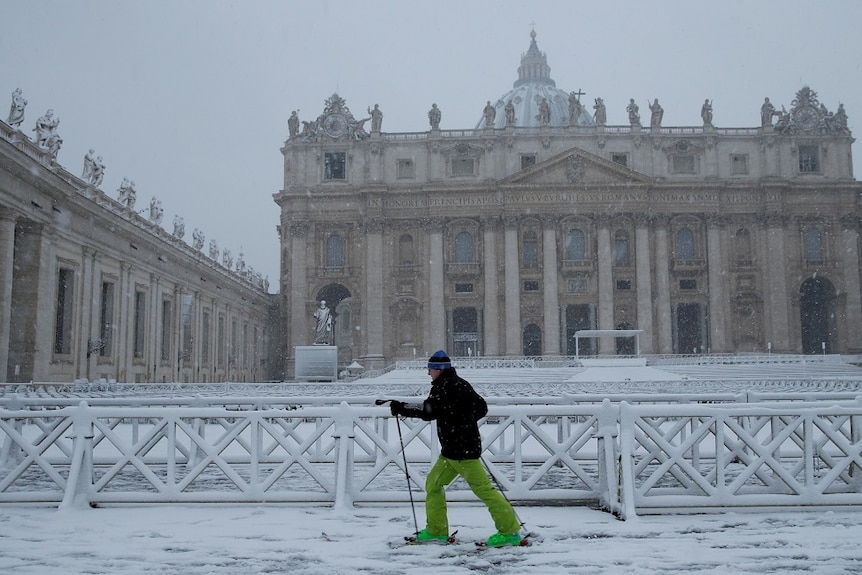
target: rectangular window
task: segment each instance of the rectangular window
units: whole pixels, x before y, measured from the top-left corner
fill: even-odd
[[[538,281],[528,280],[529,281],[524,281],[523,286],[523,291],[527,292],[534,291],[539,291],[540,285]]]
[[[731,154],[730,158],[731,170],[731,175],[741,175],[748,174],[748,154]]]
[[[100,325],[99,336],[101,348],[99,354],[101,357],[110,357],[112,353],[113,325],[114,313],[114,290],[115,284],[112,282],[103,282],[101,290],[100,315]]]
[[[798,148],[799,162],[799,173],[820,173],[819,156],[819,150],[818,146],[807,145],[803,146],[801,144]]]
[[[473,293],[473,283],[455,283],[455,293]]]
[[[526,169],[536,164],[537,160],[536,155],[532,154],[522,154],[521,157],[521,170]]]
[[[680,290],[697,290],[697,281],[690,279],[684,279],[680,281]]]
[[[343,180],[346,176],[346,156],[345,152],[326,152],[324,155],[324,180]]]
[[[171,302],[166,300],[162,304],[161,342],[160,349],[160,359],[163,361],[170,361],[171,337]]]
[[[695,158],[691,155],[674,155],[672,158],[672,163],[673,173],[680,174],[695,174]]]
[[[611,158],[612,162],[616,163],[623,166],[628,167],[628,154],[624,153],[612,153]]]
[[[397,178],[402,179],[415,179],[415,165],[412,159],[398,159],[397,162]]]
[[[452,176],[472,176],[475,174],[474,167],[474,159],[470,158],[454,158],[451,160]]]
[[[588,279],[584,277],[579,277],[577,278],[569,278],[567,281],[567,291],[570,293],[587,293],[588,289]]]
[[[74,271],[70,269],[62,268],[58,271],[55,329],[54,352],[58,354],[71,354],[72,321],[73,319]]]
[[[134,357],[139,359],[144,357],[146,318],[146,292],[136,291],[135,296],[134,322],[133,351]]]
[[[617,280],[616,282],[616,286],[617,290],[630,290],[631,288],[631,280]]]

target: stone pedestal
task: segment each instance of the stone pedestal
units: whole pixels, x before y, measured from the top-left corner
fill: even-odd
[[[338,346],[322,345],[314,345],[310,346],[295,346],[295,378],[300,381],[337,381],[338,373]]]

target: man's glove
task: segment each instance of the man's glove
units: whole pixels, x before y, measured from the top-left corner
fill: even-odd
[[[404,414],[404,403],[393,399],[390,403],[390,411],[392,416],[398,416]]]

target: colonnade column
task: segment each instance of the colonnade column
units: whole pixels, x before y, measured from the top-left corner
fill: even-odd
[[[444,306],[444,282],[445,278],[444,263],[443,234],[442,230],[444,223],[439,219],[435,219],[430,222],[431,227],[429,237],[429,304],[425,311],[428,320],[429,332],[425,342],[426,348],[432,349],[445,348],[447,344],[445,336],[445,324],[448,311]]]
[[[146,348],[147,363],[148,369],[153,369],[150,378],[150,382],[158,382],[158,377],[159,365],[161,354],[158,345],[161,335],[161,326],[158,320],[161,313],[160,307],[161,295],[160,276],[150,273],[150,298],[151,302],[148,313],[147,325],[151,327]]]
[[[98,298],[98,291],[95,285],[94,270],[96,255],[95,251],[85,246],[82,250],[80,281],[80,296],[77,300],[82,304],[78,307],[79,313],[79,338],[75,362],[78,368],[77,378],[91,379],[91,366],[96,360],[93,354],[98,355],[98,350],[90,350],[98,336],[94,334],[93,325],[98,326],[98,319],[94,319],[93,309],[98,309],[98,304],[94,305]]]
[[[635,217],[635,254],[637,301],[637,329],[642,329],[645,337],[640,339],[640,352],[645,353],[654,353],[656,339],[654,335],[651,265],[650,260],[651,255],[649,233],[649,222],[646,216],[641,215]]]
[[[292,347],[309,343],[309,337],[306,306],[308,300],[306,271],[310,256],[307,252],[307,235],[309,231],[308,224],[304,222],[298,222],[291,225],[290,231],[291,237],[291,269],[289,281],[290,291],[290,340],[288,344],[291,348],[286,351],[292,357],[294,353]]]
[[[0,207],[0,310],[11,310],[12,304],[12,290],[14,263],[15,218],[12,211]],[[0,382],[7,382],[11,324],[10,313],[3,312],[0,316]]]
[[[500,222],[499,218],[483,218],[484,268],[484,319],[483,324],[484,332],[483,337],[484,341],[483,354],[487,356],[496,356],[500,354],[499,321],[499,306],[498,302],[499,290],[498,267],[496,257],[496,239]]]
[[[711,351],[720,353],[727,351],[726,334],[726,319],[729,313],[725,291],[724,278],[721,271],[726,269],[723,261],[721,245],[721,222],[719,216],[709,216],[707,220],[707,259],[709,302],[709,316],[710,340],[709,347]]]
[[[370,363],[372,369],[382,368],[383,358],[383,245],[382,233],[384,221],[380,219],[374,219],[366,222],[365,227],[366,249],[366,262],[365,271],[366,277],[365,312],[366,348],[365,361]]]
[[[135,308],[136,296],[133,282],[131,282],[131,265],[122,260],[119,264],[120,273],[117,286],[118,308],[118,315],[113,323],[118,327],[116,340],[117,348],[116,360],[117,364],[117,382],[129,382],[128,376],[134,353]]]
[[[672,319],[670,297],[670,274],[669,270],[670,256],[668,237],[668,222],[666,217],[660,216],[655,219],[655,255],[656,285],[657,293],[655,299],[656,316],[658,324],[657,328],[658,344],[658,353],[673,353],[673,348],[671,324]]]
[[[766,250],[763,256],[766,261],[765,293],[770,295],[766,299],[767,320],[766,337],[772,344],[772,351],[785,352],[790,351],[789,326],[790,304],[788,296],[786,268],[785,237],[786,217],[776,214],[766,217]]]
[[[543,274],[544,328],[543,341],[544,355],[553,356],[560,356],[561,333],[560,329],[558,265],[556,232],[558,219],[554,217],[549,217],[544,220],[543,237]]]
[[[518,233],[517,228],[518,218],[514,216],[506,216],[504,219],[505,229],[504,244],[505,294],[505,355],[523,355],[523,349],[521,344],[522,338],[522,333],[520,317],[520,275],[519,271],[520,261],[518,254]]]
[[[843,353],[862,353],[862,289],[860,285],[859,235],[858,231],[859,219],[854,216],[846,216],[841,219],[842,229],[841,235],[842,257],[846,289],[845,320],[847,335],[846,339],[847,345]]]
[[[35,341],[42,341],[53,342],[56,317],[55,285],[57,281],[57,275],[53,239],[50,231],[46,226],[37,225],[38,230],[34,231],[38,236],[39,254],[36,315],[35,316]],[[43,347],[39,346],[34,350],[33,359],[33,381],[46,381],[49,375],[47,371],[52,359],[53,345]]]
[[[613,266],[610,236],[609,219],[605,217],[598,218],[597,237],[598,313],[598,330],[614,330],[614,309],[612,264]],[[610,338],[599,338],[599,354],[614,354],[614,340]]]

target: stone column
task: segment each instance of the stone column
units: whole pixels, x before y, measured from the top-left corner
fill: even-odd
[[[499,289],[498,268],[496,256],[496,240],[500,222],[499,218],[483,218],[484,256],[484,320],[483,324],[484,356],[496,356],[500,354],[499,320]]]
[[[445,348],[447,344],[445,327],[447,311],[444,305],[444,285],[445,275],[444,266],[443,227],[444,223],[442,219],[435,219],[428,223],[431,227],[429,237],[429,304],[426,308],[425,312],[428,318],[427,323],[429,330],[428,336],[425,341],[426,350]]]
[[[0,315],[0,382],[7,382],[7,374],[9,355],[11,321],[12,295],[12,290],[14,263],[15,217],[11,210],[0,208],[0,310],[4,310]]]
[[[720,217],[716,215],[707,217],[707,259],[709,304],[710,351],[720,353],[728,351],[726,339],[726,319],[729,315],[723,270],[727,269],[723,261],[721,243],[721,224]]]
[[[96,285],[94,269],[96,256],[96,251],[84,246],[82,251],[80,280],[76,288],[81,290],[75,294],[77,308],[78,324],[77,351],[73,350],[77,367],[77,378],[92,379],[91,367],[97,360],[99,350],[90,351],[90,347],[99,336],[99,330],[93,327],[99,325],[98,315],[94,317],[94,312],[98,314],[100,294]]]
[[[307,236],[310,228],[306,222],[296,222],[291,225],[290,231],[291,237],[291,254],[292,258],[290,276],[290,305],[289,320],[291,327],[288,353],[294,355],[293,346],[310,344],[314,341],[309,331],[306,305],[308,300],[306,271],[309,264],[314,265],[314,260],[310,258],[307,249]],[[225,331],[230,331],[228,325]]]
[[[847,332],[845,353],[862,353],[862,289],[860,285],[859,219],[852,214],[841,219],[842,230],[841,234],[842,258],[846,289],[845,322]]]
[[[599,217],[597,223],[597,266],[598,288],[598,329],[605,330],[614,330],[614,291],[612,269],[613,264],[610,238],[609,219],[605,217]],[[599,354],[615,354],[613,338],[599,338]]]
[[[365,309],[366,353],[363,358],[367,364],[365,368],[376,369],[383,368],[383,350],[383,295],[384,287],[383,240],[382,236],[384,223],[383,219],[373,219],[365,223],[366,257],[365,271],[366,279]]]
[[[656,288],[655,302],[656,318],[658,323],[657,330],[658,353],[667,354],[673,352],[672,332],[671,325],[672,318],[670,296],[670,253],[668,239],[668,222],[666,216],[660,216],[655,219],[655,254]]]
[[[767,341],[772,342],[772,351],[783,352],[790,352],[789,319],[791,307],[788,298],[785,240],[786,216],[774,214],[766,217],[766,252],[762,255],[766,260],[765,294],[767,318],[767,329],[766,333]]]
[[[561,354],[560,346],[561,338],[559,300],[559,289],[557,243],[556,238],[558,219],[554,217],[547,217],[543,223],[543,268],[544,332],[543,336],[544,344],[544,356],[557,356]]]
[[[151,372],[151,382],[158,382],[158,377],[161,353],[158,344],[161,337],[161,326],[159,319],[161,312],[161,287],[160,282],[161,278],[155,274],[150,274],[150,303],[148,313],[147,323],[150,327],[148,340],[145,354],[148,368]]]
[[[504,220],[505,230],[504,238],[505,302],[505,354],[517,356],[523,354],[522,341],[522,332],[520,318],[520,275],[519,271],[520,261],[518,247],[518,232],[517,228],[518,220],[517,216],[506,216]]]
[[[32,377],[34,381],[47,381],[49,377],[48,369],[50,365],[53,352],[54,333],[56,317],[56,287],[58,279],[56,267],[53,239],[49,230],[39,225],[40,229],[35,233],[39,236],[37,240],[39,247],[37,299],[35,318],[35,342],[45,342],[49,345],[37,345],[33,353],[33,366]]]
[[[117,287],[118,307],[118,314],[114,322],[118,329],[116,338],[117,378],[118,382],[129,382],[129,375],[132,365],[134,340],[136,295],[131,275],[132,265],[122,260],[119,264],[120,273]]]
[[[637,300],[637,329],[643,330],[643,336],[640,340],[640,352],[649,354],[654,353],[656,339],[654,334],[652,284],[650,238],[649,220],[645,215],[635,216],[635,253]]]

